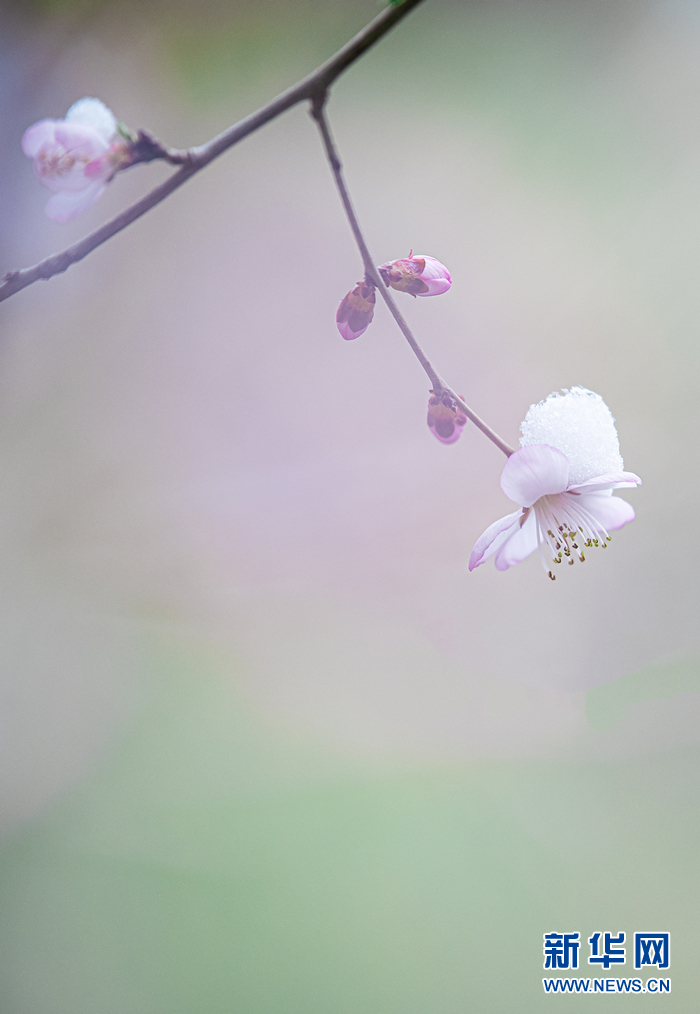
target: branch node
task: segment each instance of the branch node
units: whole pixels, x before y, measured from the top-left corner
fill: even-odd
[[[328,91],[327,86],[323,85],[317,88],[309,94],[310,104],[310,115],[319,123],[323,116],[323,112],[328,96]]]
[[[150,131],[140,128],[136,140],[129,145],[129,161],[119,168],[125,169],[140,163],[144,163],[156,160],[163,160],[172,165],[191,165],[194,161],[194,157],[190,149],[178,150],[171,147],[158,140]]]

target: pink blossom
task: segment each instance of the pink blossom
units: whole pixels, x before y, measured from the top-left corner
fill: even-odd
[[[435,258],[424,255],[414,255],[411,250],[408,258],[389,262],[379,267],[380,274],[385,284],[399,291],[407,292],[414,296],[429,296],[441,294],[447,291],[451,285],[451,277],[447,268]]]
[[[46,207],[48,217],[57,222],[66,221],[87,209],[100,196],[124,157],[126,149],[117,134],[117,123],[112,113],[99,99],[83,98],[71,106],[64,120],[45,119],[34,124],[25,131],[22,140],[23,152],[34,160],[35,175],[42,184],[54,192]]]
[[[634,487],[642,482],[634,473],[624,471],[612,415],[600,396],[581,388],[574,388],[561,395],[555,394],[530,409],[522,426],[521,447],[508,458],[501,477],[501,487],[510,499],[520,505],[520,509],[492,524],[475,543],[469,562],[470,571],[494,555],[496,569],[503,571],[520,562],[537,549],[550,578],[554,579],[553,566],[585,559],[584,548],[606,547],[610,537],[608,533],[635,519],[634,510],[628,503],[612,495],[612,489]],[[529,443],[536,435],[549,435],[549,443]]]
[[[468,419],[445,391],[437,395],[432,391],[428,406],[427,423],[431,431],[439,441],[445,444],[451,444],[457,441]]]
[[[336,314],[337,327],[342,337],[347,340],[352,340],[358,337],[366,331],[373,318],[376,297],[374,286],[366,280],[357,284],[357,286],[343,298]]]

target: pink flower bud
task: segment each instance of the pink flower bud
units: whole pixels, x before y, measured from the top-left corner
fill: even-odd
[[[33,159],[35,175],[42,185],[55,192],[46,205],[46,214],[54,221],[63,222],[86,210],[102,193],[122,161],[126,151],[125,146],[118,140],[116,120],[110,110],[97,98],[84,98],[75,103],[69,110],[64,120],[41,120],[27,129],[22,137],[22,147],[25,154]]]
[[[414,296],[428,296],[441,294],[447,291],[451,285],[451,277],[447,268],[440,262],[432,257],[424,255],[414,255],[411,250],[408,258],[389,262],[379,267],[380,274],[385,284],[399,291],[407,292]]]
[[[373,318],[375,302],[375,290],[371,282],[366,280],[357,284],[355,288],[345,296],[340,305],[336,315],[337,327],[342,337],[347,340],[353,340],[365,332]]]
[[[464,414],[455,404],[451,396],[444,391],[437,395],[432,390],[429,402],[427,420],[428,426],[439,441],[446,444],[451,444],[457,441],[468,418]]]

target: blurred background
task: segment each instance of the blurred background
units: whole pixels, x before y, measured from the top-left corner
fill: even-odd
[[[231,1014],[532,1012],[543,1009],[542,933],[671,931],[674,1012],[696,1010],[699,679],[697,622],[696,463],[700,234],[700,5],[686,0],[426,0],[334,85],[328,111],[358,212],[377,264],[416,251],[440,258],[455,284],[442,299],[398,300],[437,369],[510,444],[530,403],[576,383],[600,392],[616,417],[625,464],[645,485],[625,493],[638,515],[602,552],[550,583],[535,556],[506,573],[466,567],[475,538],[512,507],[498,486],[504,456],[470,425],[455,446],[441,446],[426,428],[427,380],[382,305],[364,337],[344,343],[334,325],[338,302],[363,274],[312,120],[300,106],[241,143],[154,210],[64,275],[28,288],[0,306],[0,759],[0,1009],[8,1014]],[[134,129],[143,126],[176,147],[201,143],[311,71],[381,10],[373,0],[179,0],[144,5],[117,0],[5,0],[0,6],[0,274],[35,262],[84,236],[170,174],[157,163],[121,174],[88,213],[62,226],[45,218],[46,199],[19,144],[25,127],[94,94]],[[605,999],[567,1000],[597,1010]]]

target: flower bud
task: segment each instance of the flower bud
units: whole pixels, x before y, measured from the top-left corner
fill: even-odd
[[[408,258],[392,261],[380,266],[379,271],[384,283],[388,286],[396,290],[410,293],[414,296],[428,296],[441,294],[447,291],[451,285],[451,277],[447,268],[433,257],[422,255],[414,255],[411,250]]]
[[[437,394],[431,390],[431,396],[429,400],[427,420],[428,426],[439,441],[446,444],[451,444],[457,441],[461,435],[462,429],[467,422],[467,418],[460,408],[456,406],[453,399],[447,392],[443,391]]]
[[[336,316],[337,327],[342,337],[347,340],[353,340],[365,332],[373,318],[375,302],[375,289],[373,284],[367,280],[358,283],[356,287],[344,297],[338,309]]]

